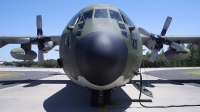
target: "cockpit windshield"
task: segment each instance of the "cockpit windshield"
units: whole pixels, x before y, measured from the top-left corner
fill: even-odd
[[[83,9],[79,11],[70,21],[67,26],[72,26],[79,20],[77,20],[83,11]]]
[[[113,19],[117,20],[122,21],[122,19],[119,13],[120,12],[112,11],[114,10],[109,10],[110,12],[110,17]]]
[[[122,21],[130,26],[135,26],[131,20],[122,10],[118,9],[119,11],[120,12],[116,11],[109,9],[110,10],[106,9],[94,9],[94,18],[109,18],[108,12],[110,14],[110,18],[113,19],[117,20],[118,21]],[[70,21],[67,26],[72,26],[74,25],[80,21],[82,21],[90,19],[93,17],[93,10],[88,10],[90,11],[83,12],[83,9],[79,11]]]
[[[124,12],[119,9],[120,12],[125,20],[123,21],[126,23],[130,26],[135,26],[131,20]]]
[[[87,19],[91,19],[93,14],[93,10],[89,10],[91,11],[84,12],[80,21],[87,20]]]
[[[108,16],[107,9],[95,9],[94,19],[95,18],[108,18]]]

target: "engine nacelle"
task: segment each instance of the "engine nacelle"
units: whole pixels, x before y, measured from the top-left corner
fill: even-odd
[[[191,54],[190,50],[186,48],[185,47],[183,51],[169,50],[164,53],[165,58],[169,60],[182,60],[188,58]]]
[[[46,42],[44,43],[43,52],[46,53],[52,49],[54,46],[55,48],[55,45],[53,41],[48,41],[50,42]]]
[[[36,52],[35,51],[29,50],[25,51],[23,48],[14,48],[13,51],[12,49],[10,53],[13,58],[21,60],[34,60],[37,56]]]

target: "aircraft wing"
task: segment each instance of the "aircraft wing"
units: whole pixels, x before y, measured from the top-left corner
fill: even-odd
[[[0,36],[0,48],[8,44],[21,44],[21,48],[14,48],[11,52],[11,56],[16,59],[23,60],[32,60],[36,58],[38,55],[38,61],[39,63],[43,63],[44,61],[44,57],[43,53],[47,53],[49,51],[57,45],[59,44],[61,36],[44,36],[39,34],[38,36]],[[38,52],[36,55],[36,52],[31,50],[31,45],[33,44],[37,44],[38,46]]]
[[[152,36],[150,37],[149,37],[141,35],[142,40],[142,44],[146,46],[150,51],[150,48],[152,52],[151,53],[150,62],[154,63],[153,62],[155,61],[158,54],[158,53],[163,46],[161,45],[165,44],[168,45],[172,48],[176,50],[170,50],[170,49],[166,51],[164,55],[166,59],[171,60],[180,60],[188,58],[190,55],[191,54],[189,49],[186,48],[179,44],[194,44],[200,47],[200,35],[192,36],[185,36],[187,35],[179,36],[165,36],[163,37],[159,35],[154,35],[150,33],[146,32],[142,28],[141,32],[145,34]]]
[[[4,46],[4,45],[11,44],[39,44],[37,43],[38,37],[36,36],[0,36],[0,48]],[[61,36],[56,36],[56,35],[54,36],[43,36],[43,38],[44,38],[48,41],[53,41],[55,45],[58,45],[60,40]]]
[[[8,44],[21,44],[21,48],[15,48],[11,50],[11,54],[15,59],[26,60],[32,60],[38,57],[38,61],[39,63],[43,63],[44,61],[44,54],[42,53],[47,53],[49,51],[57,45],[59,44],[61,36],[47,36],[43,35],[42,24],[42,17],[41,15],[37,15],[36,17],[37,35],[38,36],[0,36],[0,48]],[[31,45],[33,44],[37,44],[38,46],[38,52],[36,55],[36,52],[31,50]]]
[[[195,36],[186,35],[176,36],[173,35],[169,36],[164,36],[166,40],[167,39],[171,41],[176,42],[177,42],[181,44],[190,44],[188,43],[194,44],[198,46],[200,46],[200,35],[193,35]],[[141,35],[142,40],[142,44],[145,45],[147,44],[147,41],[149,37]]]

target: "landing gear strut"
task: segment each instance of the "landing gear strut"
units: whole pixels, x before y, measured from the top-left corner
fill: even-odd
[[[95,90],[91,90],[91,106],[94,107],[98,106],[99,104],[99,92],[101,91]],[[103,93],[103,105],[110,105],[111,103],[111,89],[107,90],[104,90]]]
[[[98,102],[99,92],[98,90],[93,90],[92,88],[91,93],[91,106],[94,107],[98,106]]]
[[[107,90],[104,90],[103,93],[103,101],[104,105],[110,105],[111,103],[111,89]]]

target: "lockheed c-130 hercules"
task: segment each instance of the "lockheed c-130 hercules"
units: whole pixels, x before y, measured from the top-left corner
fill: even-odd
[[[138,72],[142,59],[142,45],[145,45],[151,52],[150,62],[154,62],[159,51],[163,46],[163,44],[169,45],[169,49],[164,54],[165,58],[169,60],[185,59],[190,56],[190,51],[179,44],[192,43],[200,47],[200,36],[165,36],[167,30],[170,24],[172,19],[171,17],[167,17],[164,26],[160,35],[156,35],[141,28],[137,28],[128,16],[121,10],[113,6],[105,4],[98,4],[86,7],[79,11],[68,23],[61,36],[47,36],[43,35],[42,26],[42,19],[41,15],[36,16],[37,30],[37,36],[0,36],[0,48],[8,44],[21,44],[21,48],[14,48],[10,53],[13,58],[21,60],[33,60],[38,56],[39,64],[44,61],[43,53],[46,53],[51,50],[54,46],[59,45],[59,50],[60,58],[57,60],[60,67],[62,67],[67,76],[75,83],[79,85],[91,89],[91,106],[98,106],[98,101],[99,93],[103,93],[104,104],[111,104],[111,90],[114,88],[119,87],[131,81]],[[32,44],[38,44],[38,54],[30,49]],[[143,37],[140,33],[144,35]]]

